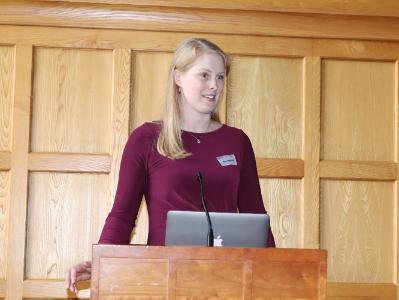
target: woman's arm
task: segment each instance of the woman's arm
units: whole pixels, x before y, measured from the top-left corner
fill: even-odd
[[[132,133],[124,149],[122,157],[116,196],[112,209],[107,218],[100,238],[99,243],[110,244],[128,244],[130,234],[132,230],[144,192],[147,179],[146,163],[148,156],[148,152],[152,144],[150,140],[151,135],[149,135],[147,125],[143,125]],[[65,282],[66,288],[76,293],[78,292],[76,285],[77,282],[90,279],[91,277],[91,261],[83,261],[70,268],[65,274]]]
[[[244,148],[242,160],[242,164],[240,174],[240,179],[238,195],[238,208],[240,212],[247,213],[266,213],[263,202],[260,188],[258,175],[256,166],[256,162],[254,152],[250,141],[247,135],[243,132],[243,138]],[[273,234],[269,225],[268,241],[266,246],[270,247],[275,247],[275,243]]]
[[[130,234],[133,228],[134,224],[140,205],[144,192],[147,179],[146,161],[149,149],[151,145],[150,139],[145,129],[146,124],[132,132],[125,147],[122,157],[119,175],[118,185],[114,203],[112,209],[107,218],[98,243],[109,244],[128,244]]]

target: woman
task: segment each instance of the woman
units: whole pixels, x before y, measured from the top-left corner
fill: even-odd
[[[207,204],[210,211],[231,212],[265,213],[259,185],[254,154],[250,141],[243,131],[220,123],[218,115],[218,107],[225,82],[225,78],[229,65],[227,56],[218,46],[204,39],[189,39],[182,42],[176,51],[170,69],[163,121],[145,124],[133,131],[126,145],[122,159],[117,192],[114,205],[106,221],[99,243],[129,244],[129,237],[144,193],[149,215],[149,228],[148,245],[164,245],[165,237],[166,214],[170,210],[202,211],[196,174],[200,171],[204,175]],[[77,293],[75,285],[77,281],[90,279],[91,262],[82,262],[66,272],[66,287]],[[268,247],[275,247],[273,235],[269,229]]]

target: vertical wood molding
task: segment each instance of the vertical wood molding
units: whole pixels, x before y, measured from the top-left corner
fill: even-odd
[[[113,88],[111,116],[112,129],[111,136],[111,163],[110,182],[111,202],[115,198],[121,159],[124,147],[129,134],[129,116],[130,96],[131,74],[131,49],[115,49],[113,53]]]
[[[305,57],[303,62],[304,82],[303,86],[304,118],[304,135],[303,148],[304,166],[302,220],[303,224],[303,231],[301,235],[303,243],[302,246],[306,248],[319,248],[320,243],[319,236],[319,204],[320,200],[319,193],[319,185],[320,181],[319,168],[320,146],[320,91],[321,61],[319,57]]]
[[[399,224],[399,203],[398,205],[399,197],[399,182],[397,177],[395,188],[395,198],[394,205],[396,216],[394,224],[395,225],[394,232],[396,233],[394,237],[397,240],[393,243],[395,248],[394,251],[394,264],[396,267],[394,274],[394,282],[396,285],[396,299],[399,300],[399,290],[398,286],[399,282],[399,231],[398,232]],[[395,161],[397,164],[399,157],[399,146],[398,148],[399,142],[399,61],[396,61],[395,66],[395,86],[394,84],[395,89],[394,93],[395,99],[394,116],[395,114],[395,135],[394,139],[395,145],[394,143],[395,149]],[[398,170],[397,174],[399,174],[399,163],[398,166]]]
[[[16,49],[13,111],[12,151],[11,158],[11,177],[10,184],[11,196],[9,216],[9,230],[7,238],[7,254],[6,289],[6,299],[11,300],[17,300],[22,299],[24,272],[26,225],[26,218],[28,182],[28,163],[30,120],[31,91],[32,55],[33,49],[32,45],[16,45]]]
[[[252,262],[248,260],[248,261],[245,262],[243,266],[243,284],[243,291],[242,296],[243,294],[243,300],[249,300],[253,299],[252,290],[250,287],[253,286],[253,276],[252,278],[253,270],[253,262]]]
[[[170,300],[176,300],[177,280],[177,260],[175,259],[170,259],[168,263],[169,273],[169,275],[167,279],[167,285],[170,287],[168,291],[167,299]]]
[[[0,151],[0,171],[9,171],[11,167],[11,152],[5,151]]]

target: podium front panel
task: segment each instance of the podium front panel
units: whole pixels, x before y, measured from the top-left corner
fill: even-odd
[[[327,252],[322,250],[288,249],[213,248],[199,247],[166,247],[103,245],[93,245],[93,257],[91,299],[114,300],[152,299],[156,300],[167,299],[185,300],[224,299],[326,299],[326,268]]]

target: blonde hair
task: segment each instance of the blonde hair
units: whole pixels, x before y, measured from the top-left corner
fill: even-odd
[[[229,67],[229,63],[228,56],[215,44],[205,39],[191,38],[185,40],[177,47],[170,67],[165,100],[162,126],[157,141],[157,149],[160,154],[171,159],[179,159],[187,157],[191,155],[191,153],[186,152],[183,146],[181,134],[181,124],[180,93],[174,79],[174,72],[177,70],[183,73],[190,69],[195,62],[197,57],[205,53],[210,54],[218,54],[223,60],[226,72],[227,74]],[[211,119],[220,122],[218,107],[211,113]]]

